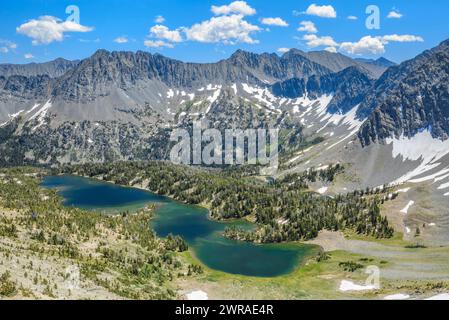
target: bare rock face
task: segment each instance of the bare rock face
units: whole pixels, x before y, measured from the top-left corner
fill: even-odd
[[[361,129],[359,136],[364,145],[377,141],[382,141],[387,137],[404,135],[410,137],[422,130],[430,130],[435,138],[447,139],[449,134],[449,41],[445,41],[435,48],[425,52],[414,59],[407,61],[400,65],[390,68],[375,84],[373,89],[368,94],[361,105],[358,114],[362,117],[367,116],[368,120]]]

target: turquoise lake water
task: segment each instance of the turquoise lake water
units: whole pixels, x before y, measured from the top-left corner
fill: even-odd
[[[64,198],[64,205],[73,206],[92,211],[99,211],[111,214],[126,211],[135,211],[151,203],[157,204],[156,216],[151,225],[159,236],[164,237],[169,234],[180,235],[187,241],[195,256],[204,264],[212,269],[228,273],[260,277],[272,277],[286,274],[292,272],[302,262],[316,252],[316,247],[307,245],[293,244],[281,244],[259,245],[244,242],[229,240],[222,236],[224,230],[227,226],[236,225],[245,228],[251,228],[255,227],[248,222],[242,221],[221,223],[208,219],[208,211],[200,207],[183,204],[165,197],[141,189],[124,187],[91,179],[73,176],[47,176],[42,183],[43,187],[57,189],[59,194]]]

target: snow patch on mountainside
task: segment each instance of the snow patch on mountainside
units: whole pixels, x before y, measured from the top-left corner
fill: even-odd
[[[212,96],[208,97],[207,99],[210,103],[208,109],[207,107],[206,114],[208,114],[209,113],[211,108],[213,104],[218,98],[221,92],[221,87],[215,91]]]
[[[327,192],[328,188],[329,187],[323,187],[321,188],[316,191],[320,194],[325,194]]]
[[[278,100],[269,90],[265,88],[253,87],[248,84],[244,83],[240,84],[242,85],[243,90],[261,103],[262,103],[267,107],[272,110],[280,111],[275,108],[275,105],[279,105]]]
[[[409,209],[416,203],[414,201],[410,201],[401,211],[401,213],[406,214],[408,214]]]
[[[364,286],[356,284],[351,281],[346,280],[342,280],[340,284],[339,290],[343,292],[354,291],[363,291],[372,290],[376,289],[376,286],[372,285],[366,285]]]
[[[338,126],[346,125],[350,131],[346,136],[344,136],[336,142],[327,148],[326,150],[329,150],[349,139],[357,133],[365,121],[366,120],[361,120],[357,119],[357,115],[356,115],[359,105],[356,105],[355,107],[345,114],[335,114],[330,117],[327,122],[323,128],[329,126],[327,125],[332,124]]]
[[[25,111],[23,110],[18,111],[17,113],[13,114],[9,114],[8,117],[9,117],[8,121],[4,122],[5,123],[0,124],[0,127],[2,127],[9,123],[9,122],[17,117],[22,113]]]
[[[393,146],[392,153],[393,158],[401,157],[403,161],[421,161],[419,166],[401,177],[393,183],[398,184],[409,181],[415,183],[436,179],[448,173],[449,169],[446,168],[436,173],[417,179],[416,178],[430,171],[435,169],[441,165],[441,163],[437,162],[449,153],[449,140],[444,141],[433,138],[430,132],[427,130],[417,134],[411,138],[402,136],[399,138],[387,138],[386,143]]]
[[[38,124],[31,130],[34,131],[38,128],[44,124],[46,115],[47,115],[48,111],[52,106],[51,102],[52,101],[48,100],[41,109],[38,110],[34,115],[30,117],[28,121],[31,121],[37,118]]]
[[[398,293],[400,294],[395,294],[389,295],[384,297],[384,300],[406,300],[410,298],[410,295],[406,294]]]
[[[187,301],[188,300],[198,301],[203,300],[207,300],[209,299],[207,293],[201,290],[197,290],[186,294]]]

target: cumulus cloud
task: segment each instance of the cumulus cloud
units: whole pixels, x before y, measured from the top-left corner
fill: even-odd
[[[42,16],[37,19],[33,19],[23,24],[16,28],[17,33],[22,34],[31,38],[33,45],[49,44],[55,41],[63,41],[64,37],[64,33],[73,32],[78,32],[83,33],[92,31],[94,29],[92,27],[88,27],[71,21],[63,21],[55,17],[51,16]]]
[[[344,42],[340,44],[340,49],[347,53],[357,55],[370,53],[373,54],[381,54],[385,52],[385,47],[383,42],[380,38],[376,37],[369,36],[365,36],[356,42]]]
[[[256,14],[256,10],[248,5],[247,2],[243,1],[234,1],[228,5],[218,6],[213,6],[211,7],[211,11],[216,15],[220,15],[239,14],[248,16]]]
[[[277,51],[281,53],[285,53],[290,51],[290,49],[288,48],[278,48]]]
[[[387,18],[392,19],[399,19],[403,17],[403,15],[397,11],[396,10],[392,10],[392,12],[391,10],[387,16]]]
[[[121,44],[128,43],[129,41],[127,37],[118,37],[113,40],[113,41],[119,44]]]
[[[146,47],[153,48],[159,48],[163,47],[172,48],[174,47],[173,44],[160,40],[147,40],[143,42]]]
[[[303,40],[307,41],[307,46],[310,48],[314,48],[322,46],[330,47],[334,47],[339,45],[338,44],[332,37],[328,36],[324,36],[320,37],[316,35],[312,34],[308,34],[303,37]]]
[[[217,17],[213,17],[209,20],[198,23],[188,28],[183,29],[188,40],[206,43],[220,43],[228,44],[243,43],[254,44],[259,42],[251,37],[251,35],[256,32],[260,31],[259,27],[244,20],[244,16],[241,14],[235,14],[233,15],[226,15]]]
[[[252,24],[245,20],[245,16],[252,15],[257,12],[244,1],[236,1],[220,7],[212,5],[211,10],[216,16],[212,17],[208,20],[197,23],[189,27],[181,27],[175,30],[171,30],[165,26],[159,24],[152,27],[145,45],[152,48],[167,47],[172,48],[177,43],[185,41],[193,41],[205,43],[221,43],[231,45],[238,43],[254,44],[259,42],[251,37],[255,33],[261,31],[260,27]],[[280,18],[264,18],[261,23],[272,25],[289,26],[286,22]]]
[[[305,13],[309,15],[312,15],[324,18],[335,18],[337,17],[337,13],[335,9],[330,5],[326,5],[320,6],[315,4],[311,4],[308,8]]]
[[[317,33],[318,31],[314,23],[310,21],[303,21],[299,24],[302,26],[298,28],[298,31],[310,33]]]
[[[424,40],[422,37],[413,35],[401,35],[394,34],[390,35],[387,35],[375,37],[370,36],[366,36],[362,38],[356,42],[344,42],[340,44],[340,49],[350,54],[360,55],[363,54],[383,54],[385,51],[385,46],[391,42],[423,42]]]
[[[275,18],[264,18],[261,20],[262,24],[274,26],[287,27],[290,25],[285,21],[282,19],[278,17]]]
[[[28,53],[24,55],[24,58],[27,59],[32,59],[35,57],[30,53]]]
[[[168,41],[177,43],[182,41],[182,38],[181,34],[179,30],[169,30],[169,28],[165,26],[161,25],[154,25],[150,30],[150,35],[155,38],[167,40]]]
[[[154,22],[158,24],[161,24],[165,22],[165,18],[161,15],[157,15],[154,21]]]

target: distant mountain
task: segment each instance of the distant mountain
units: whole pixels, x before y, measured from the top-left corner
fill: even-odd
[[[284,54],[284,56],[301,55],[314,62],[326,67],[334,72],[338,72],[343,70],[349,67],[358,67],[365,71],[367,74],[376,79],[380,77],[382,74],[388,67],[379,63],[371,63],[368,59],[367,61],[352,59],[351,58],[339,53],[335,53],[327,51],[316,51],[304,52],[300,50],[295,49],[291,49],[290,51]]]
[[[61,76],[69,70],[75,67],[80,61],[71,61],[60,58],[57,59],[49,62],[43,63],[34,63],[18,65],[16,64],[0,64],[0,76],[4,77],[15,76],[23,76],[28,77],[44,75],[54,78]]]
[[[368,94],[361,105],[357,115],[361,117],[368,117],[368,120],[361,129],[360,136],[361,141],[366,145],[374,141],[381,141],[388,137],[404,135],[410,137],[422,130],[429,130],[434,137],[445,139],[449,138],[449,39],[436,47],[423,53],[415,58],[388,69],[380,79],[376,81],[373,89]]]
[[[355,60],[362,63],[373,65],[385,68],[389,68],[389,67],[397,65],[396,63],[389,60],[383,57],[381,57],[377,59],[372,59],[356,58]]]

